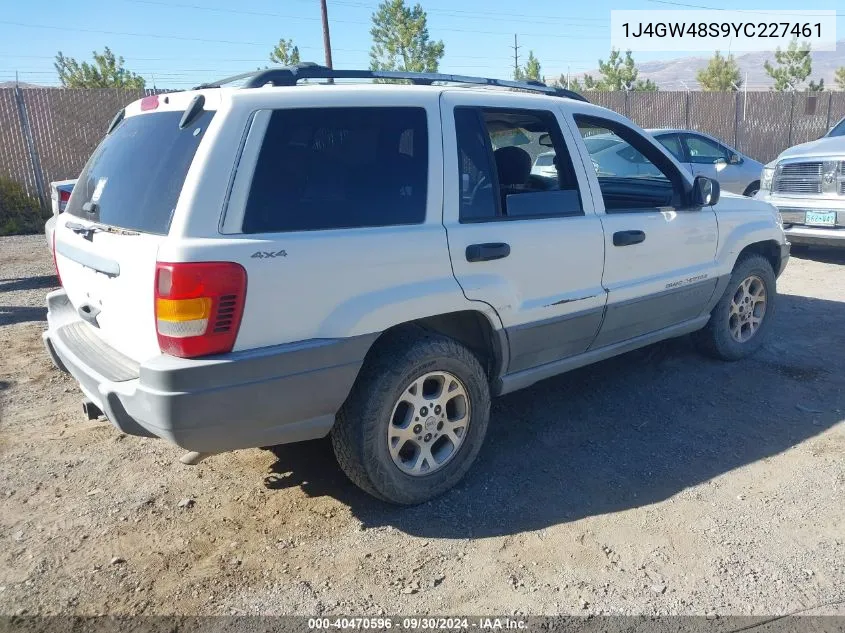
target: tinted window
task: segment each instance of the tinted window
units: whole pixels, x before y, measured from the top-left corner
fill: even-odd
[[[465,221],[496,217],[523,218],[577,215],[583,214],[577,181],[571,159],[554,115],[548,111],[458,108],[456,112],[456,124],[458,128],[458,147],[462,186],[461,219]],[[484,175],[483,181],[473,177],[471,166],[479,173]]]
[[[248,197],[243,226],[244,233],[297,231],[422,223],[425,217],[428,156],[426,113],[422,108],[312,108],[279,110],[273,112],[263,141]]]
[[[72,215],[112,226],[154,234],[167,234],[172,216],[188,170],[200,142],[213,116],[213,111],[204,111],[186,129],[179,129],[182,111],[148,113],[126,118],[99,145],[81,173],[66,211]],[[87,212],[82,206],[89,203]]]
[[[683,180],[668,158],[651,143],[635,131],[619,123],[590,116],[575,115],[575,120],[583,137],[599,182],[606,213],[616,213],[646,211],[662,207],[681,206],[684,196]]]
[[[685,159],[678,136],[674,134],[667,134],[669,135],[656,136],[657,140],[668,150],[673,154],[675,158],[684,163]]]
[[[460,185],[460,205],[459,214],[461,222],[495,218],[498,213],[497,203],[493,193],[494,180],[490,153],[478,110],[471,108],[455,108],[455,117]]]
[[[685,141],[688,152],[690,162],[700,164],[714,164],[721,161],[728,161],[730,154],[726,148],[716,142],[704,137],[691,135],[685,135]]]

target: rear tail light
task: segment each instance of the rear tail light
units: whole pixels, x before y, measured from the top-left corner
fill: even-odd
[[[72,192],[65,190],[59,190],[59,211],[60,213],[64,211],[69,200]]]
[[[52,254],[54,263],[54,267],[56,271],[56,275],[60,286],[62,285],[62,281],[58,267],[56,253],[56,233],[57,227],[54,226],[54,229],[52,235]]]
[[[227,262],[179,263],[164,263],[158,262],[155,283],[155,315],[159,347],[163,353],[185,358],[191,358],[212,354],[227,353],[233,348],[242,317],[246,293],[247,275],[243,267],[236,263]]]

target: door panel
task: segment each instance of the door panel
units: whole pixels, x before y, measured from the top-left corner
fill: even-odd
[[[634,173],[605,176],[600,169],[590,174],[594,190],[602,192],[602,201],[597,200],[605,238],[605,266],[602,282],[608,293],[608,303],[601,329],[590,349],[595,349],[656,331],[698,317],[705,308],[717,283],[714,276],[718,230],[715,213],[711,207],[684,209],[686,195],[684,186],[689,184],[655,141],[631,128],[625,120],[581,115],[576,114],[571,126],[580,135],[608,135],[630,144],[661,172],[661,177],[644,179]],[[593,161],[586,143],[581,143],[581,149],[585,165]]]
[[[609,294],[607,312],[602,330],[592,347],[608,345],[694,318],[700,314],[712,294],[716,281],[713,275],[717,242],[717,224],[712,208],[707,207],[697,211],[611,214],[602,218],[606,236],[606,263],[603,283]],[[626,246],[613,246],[613,233],[631,230],[642,231],[645,235],[643,242]]]
[[[459,151],[444,154],[444,218],[454,274],[468,299],[485,302],[497,311],[509,336],[510,358],[509,373],[584,352],[596,336],[601,320],[606,297],[601,281],[604,259],[604,239],[601,222],[594,212],[585,172],[577,159],[569,168],[574,179],[570,196],[561,190],[548,191],[552,203],[536,204],[542,217],[531,217],[531,203],[545,194],[541,192],[521,193],[515,167],[496,164],[484,117],[478,109],[479,133],[468,132],[473,120],[466,112],[476,106],[488,110],[503,102],[497,130],[501,138],[517,138],[517,134],[508,134],[507,125],[520,116],[534,112],[529,104],[523,111],[508,111],[505,107],[513,102],[506,94],[474,95],[461,91],[445,91],[440,101],[445,148],[459,146]],[[537,110],[555,126],[557,161],[561,171],[575,140],[570,131],[547,108],[547,101],[538,101]],[[467,250],[477,255],[478,245],[509,245],[507,256],[479,261],[468,261]],[[572,203],[579,192],[583,211],[573,212]],[[520,203],[511,205],[518,215],[505,216],[508,201]],[[499,187],[499,170],[509,179],[506,187]],[[559,218],[547,215],[559,203]],[[498,208],[494,218],[484,209]],[[486,137],[473,146],[473,138]],[[465,222],[459,221],[462,207]],[[486,144],[486,151],[476,146]]]

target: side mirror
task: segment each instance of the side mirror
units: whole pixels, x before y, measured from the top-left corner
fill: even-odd
[[[692,193],[692,201],[695,206],[711,206],[716,204],[720,197],[720,186],[718,181],[702,176],[697,176],[694,181]]]
[[[740,155],[736,153],[732,153],[730,157],[729,162],[731,164],[738,164],[742,162],[742,159]]]

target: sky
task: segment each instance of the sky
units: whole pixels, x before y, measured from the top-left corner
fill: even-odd
[[[149,87],[181,89],[269,64],[268,55],[279,38],[292,38],[299,47],[304,61],[324,62],[319,0],[128,0],[0,0],[0,82],[15,80],[43,85],[59,84],[52,62],[58,51],[82,61],[106,46],[125,58],[127,68],[145,77]],[[541,61],[543,74],[548,81],[568,72],[575,74],[597,68],[597,59],[608,57],[610,9],[658,10],[691,7],[770,11],[774,9],[838,9],[837,39],[845,38],[845,7],[840,0],[812,0],[812,5],[800,7],[796,0],[768,0],[753,3],[740,0],[524,0],[419,0],[428,15],[430,37],[445,41],[445,55],[440,64],[440,72],[510,78],[514,62],[514,33],[518,36],[520,62],[524,62],[531,50]],[[327,0],[335,68],[368,68],[371,16],[379,0]],[[637,61],[682,57],[684,53],[672,52],[633,54]]]

